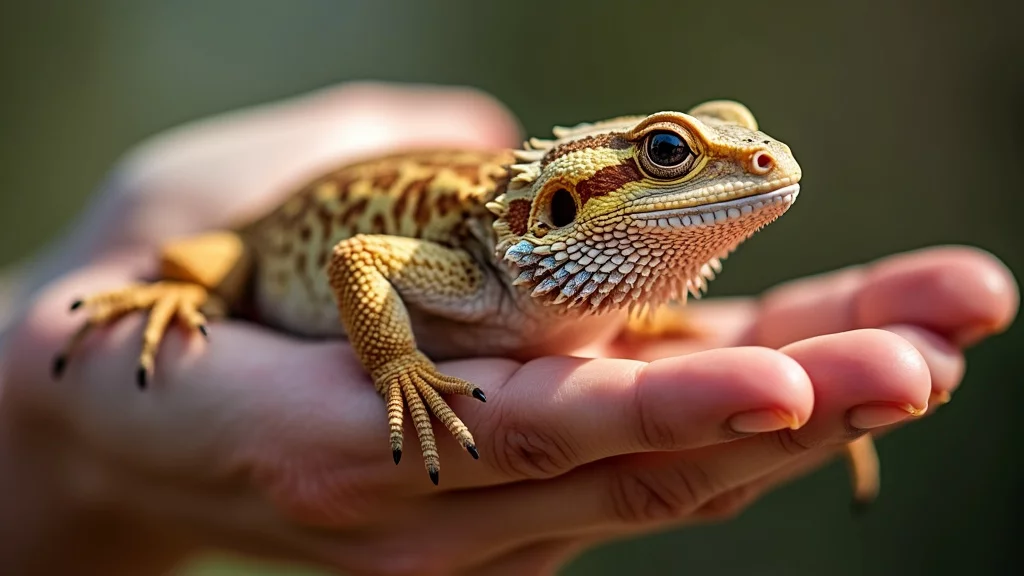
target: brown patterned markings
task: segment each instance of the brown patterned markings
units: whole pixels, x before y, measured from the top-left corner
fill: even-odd
[[[429,153],[421,155],[412,155],[411,159],[416,163],[425,168],[437,168],[452,167],[460,165],[465,166],[478,166],[483,163],[501,162],[506,159],[507,153],[503,152],[499,153],[475,150],[454,150],[449,153]]]
[[[410,182],[403,194],[416,195],[416,204],[413,216],[414,221],[422,228],[429,224],[431,218],[431,214],[428,195],[426,192],[428,186],[432,180],[431,177]]]
[[[581,150],[599,148],[609,148],[617,150],[621,150],[629,148],[631,144],[625,137],[623,133],[604,133],[595,135],[588,136],[562,144],[553,148],[545,154],[541,161],[541,167],[545,166],[557,159],[573,152]]]
[[[516,235],[520,236],[526,233],[528,229],[529,218],[532,204],[530,200],[524,199],[514,199],[509,204],[504,219],[508,225],[511,232]]]
[[[271,217],[272,220],[276,220],[282,227],[289,228],[301,222],[305,217],[306,211],[313,201],[313,193],[311,189],[304,189],[295,194],[285,202],[281,206]]]
[[[326,241],[329,238],[333,231],[333,213],[325,202],[321,202],[317,207],[315,215],[320,223],[321,233],[322,239]]]
[[[580,200],[581,206],[585,206],[588,200],[592,198],[606,195],[617,190],[628,183],[642,180],[643,176],[634,160],[631,158],[621,163],[606,167],[599,170],[591,177],[578,183],[575,188]]]
[[[354,220],[364,213],[370,199],[364,197],[351,203],[346,206],[344,211],[340,212],[336,220],[339,226],[350,226]]]
[[[436,201],[436,207],[438,214],[443,216],[448,214],[457,210],[462,206],[462,202],[456,192],[449,192],[451,193],[441,194]]]
[[[373,187],[383,191],[389,190],[395,183],[398,179],[400,175],[399,171],[394,169],[390,170],[386,170],[375,175],[372,180],[372,185]]]
[[[408,188],[399,193],[392,205],[392,219],[400,226],[405,217],[405,213],[410,197]]]
[[[296,256],[295,263],[295,268],[298,273],[305,273],[306,269],[307,258],[305,253],[301,252]]]
[[[450,168],[455,174],[464,179],[471,185],[478,185],[480,182],[480,166],[477,164],[461,164],[450,166]]]
[[[353,186],[359,179],[355,177],[349,172],[346,172],[335,176],[335,181],[337,186],[336,191],[336,196],[339,202],[343,203],[347,201],[350,195]]]
[[[374,215],[371,226],[371,233],[376,234],[383,234],[386,230],[386,223],[384,218],[382,214],[379,213]]]

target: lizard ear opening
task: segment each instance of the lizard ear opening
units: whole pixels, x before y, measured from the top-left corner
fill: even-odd
[[[561,188],[556,191],[551,195],[549,207],[550,224],[556,228],[560,228],[568,225],[574,222],[576,218],[577,212],[576,202],[572,195],[568,190]]]
[[[531,228],[531,232],[539,238],[544,236],[550,231],[567,226],[575,222],[578,213],[578,209],[575,197],[568,189],[561,187],[541,193],[536,201],[539,208],[534,224]]]
[[[734,101],[724,100],[713,100],[698,105],[690,110],[687,114],[699,118],[709,118],[728,123],[742,126],[753,131],[758,130],[758,125],[752,112],[744,105]]]

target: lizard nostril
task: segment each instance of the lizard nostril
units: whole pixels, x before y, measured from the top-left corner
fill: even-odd
[[[771,170],[774,165],[774,159],[769,153],[762,151],[758,151],[751,157],[751,170],[758,174],[764,174]]]

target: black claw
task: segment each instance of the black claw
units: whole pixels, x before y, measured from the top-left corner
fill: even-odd
[[[397,466],[398,465],[401,459],[402,455],[402,450],[400,449],[393,449],[393,456],[394,462]]]
[[[67,358],[64,354],[60,354],[55,357],[53,362],[52,369],[53,377],[58,380],[63,374],[67,364]]]
[[[472,396],[482,402],[487,402],[486,397],[484,393],[481,389],[477,388],[472,392]]]
[[[428,471],[431,480],[436,487],[439,482],[439,470],[435,468],[429,468]]]
[[[474,459],[479,459],[479,454],[477,449],[474,444],[470,444],[466,446],[466,449],[469,453]]]
[[[208,339],[208,332],[206,327],[204,324],[200,324],[198,327],[199,332],[201,333],[203,337]]]
[[[140,390],[145,390],[147,386],[147,371],[144,366],[140,366],[137,371],[137,385]]]
[[[75,300],[70,306],[70,310],[72,311],[76,310],[82,306],[83,306],[84,302],[83,300],[79,299],[80,300]]]

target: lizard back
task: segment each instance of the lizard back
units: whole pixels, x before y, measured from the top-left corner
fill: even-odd
[[[333,295],[324,272],[335,244],[358,234],[380,234],[423,239],[447,246],[465,248],[481,258],[489,258],[493,248],[491,223],[495,217],[484,207],[508,181],[507,167],[513,160],[512,151],[443,150],[406,152],[350,164],[311,180],[272,212],[239,230],[254,257],[253,299],[262,321],[298,334],[313,336],[339,336],[345,334],[339,321]]]

